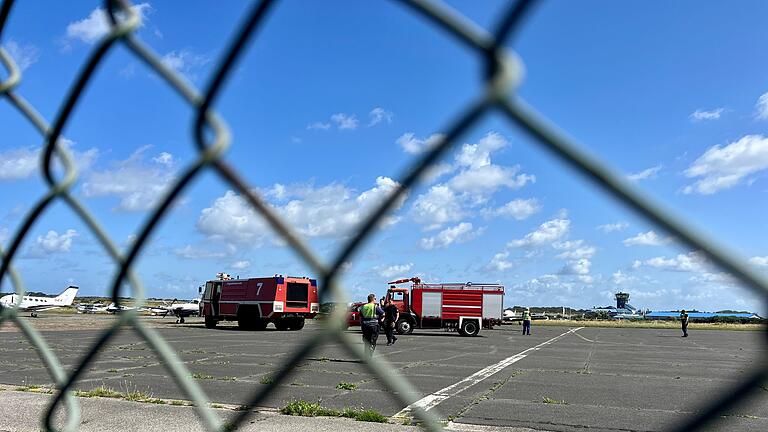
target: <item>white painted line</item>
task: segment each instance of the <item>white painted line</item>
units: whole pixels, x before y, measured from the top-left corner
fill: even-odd
[[[585,327],[579,327],[570,330],[562,334],[512,356],[506,358],[497,363],[480,370],[469,376],[447,387],[426,396],[410,405],[397,413],[394,417],[406,417],[414,407],[419,407],[425,410],[430,410],[443,401],[448,398],[454,396],[472,386],[484,380],[526,357],[527,355],[544,347],[567,335],[584,328]]]

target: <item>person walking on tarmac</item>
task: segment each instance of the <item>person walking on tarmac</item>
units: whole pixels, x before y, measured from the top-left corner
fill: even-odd
[[[362,335],[364,344],[365,352],[368,357],[372,357],[373,353],[375,350],[379,332],[379,322],[385,313],[377,303],[375,294],[369,294],[367,298],[368,302],[360,307],[361,325]]]
[[[680,317],[683,335],[682,337],[688,337],[688,333],[687,330],[689,322],[689,317],[685,309],[681,310]]]
[[[522,314],[523,331],[523,335],[530,335],[531,322],[531,318],[530,309],[526,307]]]
[[[397,306],[393,305],[390,299],[386,299],[384,306],[384,312],[385,316],[384,321],[384,327],[385,333],[387,337],[387,346],[393,345],[396,342],[397,338],[394,333],[396,324],[399,318],[399,311]]]

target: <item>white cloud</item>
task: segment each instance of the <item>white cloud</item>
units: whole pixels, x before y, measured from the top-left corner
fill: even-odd
[[[414,220],[418,223],[427,224],[429,229],[435,229],[446,223],[460,221],[463,217],[463,210],[454,192],[448,187],[444,185],[437,185],[431,187],[427,193],[418,196],[411,210]]]
[[[768,256],[762,256],[764,257],[757,256],[749,258],[749,262],[750,264],[761,267],[768,267]]]
[[[166,53],[161,59],[162,63],[171,69],[183,75],[190,80],[196,80],[197,76],[197,71],[211,61],[210,57],[206,55],[196,53],[189,49],[184,49],[180,50],[176,50]]]
[[[35,45],[27,43],[21,44],[10,37],[4,45],[4,47],[7,52],[12,58],[22,72],[38,61],[39,57],[39,50]]]
[[[494,255],[489,264],[489,268],[499,271],[505,271],[513,267],[514,267],[515,263],[509,259],[510,252],[503,251]]]
[[[170,166],[174,165],[175,161],[174,160],[173,155],[167,152],[162,152],[157,156],[153,158],[152,157],[152,161],[163,165]]]
[[[756,106],[756,115],[757,119],[764,120],[768,119],[768,91],[759,97]]]
[[[495,209],[489,209],[485,211],[486,216],[495,217],[510,217],[519,220],[523,220],[540,211],[542,207],[536,199],[516,199],[509,202],[503,206]]]
[[[643,264],[651,267],[682,272],[692,272],[705,273],[709,265],[703,254],[699,252],[691,252],[687,254],[679,254],[675,257],[671,258],[661,257],[655,257],[644,261]]]
[[[595,247],[584,244],[583,240],[578,240],[576,241],[560,242],[552,244],[555,249],[563,250],[565,251],[555,256],[556,258],[563,259],[569,259],[574,260],[586,258],[591,258],[596,252]]]
[[[359,124],[359,122],[355,115],[352,115],[344,113],[334,113],[328,121],[317,121],[310,123],[307,127],[308,130],[328,130],[335,124],[338,130],[353,130],[357,128]]]
[[[670,237],[663,238],[652,230],[645,233],[639,233],[635,236],[623,240],[623,244],[626,246],[635,246],[639,245],[648,246],[660,246],[671,242],[674,240]]]
[[[747,135],[724,147],[717,145],[710,148],[691,165],[684,173],[689,178],[700,178],[694,183],[685,187],[682,192],[686,194],[695,193],[707,195],[735,186],[748,176],[768,168],[768,138],[758,135]]]
[[[10,150],[0,153],[0,180],[14,180],[23,179],[31,176],[39,168],[40,158],[39,149],[25,148],[19,148]]]
[[[430,166],[426,169],[422,175],[423,177],[423,182],[426,184],[432,184],[440,178],[454,171],[454,167],[450,164],[444,163],[435,163]]]
[[[251,266],[251,262],[246,260],[240,260],[242,261],[237,261],[231,264],[230,266],[232,269],[241,270],[249,268]]]
[[[528,183],[535,182],[535,176],[526,174],[516,174],[520,170],[520,166],[508,167],[504,167],[496,165],[487,165],[464,170],[452,178],[448,184],[455,190],[459,192],[480,193],[493,193],[499,188],[504,186],[513,190],[520,189]]]
[[[482,201],[485,194],[492,193],[500,187],[505,186],[511,189],[518,189],[530,182],[535,182],[535,176],[526,174],[518,174],[520,166],[506,167],[493,164],[491,160],[492,153],[506,147],[509,143],[503,136],[495,132],[489,132],[475,144],[464,144],[455,158],[456,166],[460,168],[460,172],[447,183],[457,192],[466,192],[477,195],[476,200]]]
[[[433,134],[428,137],[423,139],[417,138],[413,132],[407,132],[400,136],[396,141],[397,144],[401,146],[406,153],[413,154],[419,154],[429,150],[436,146],[445,135],[439,133]]]
[[[368,126],[373,126],[383,122],[387,123],[391,123],[393,117],[393,113],[384,109],[380,107],[377,107],[370,111],[369,116],[369,122]]]
[[[534,305],[544,301],[548,304],[571,304],[575,298],[582,298],[584,295],[584,287],[576,284],[570,281],[563,281],[556,275],[546,274],[539,277],[511,285],[507,287],[507,294],[515,299],[515,304],[529,304]]]
[[[386,267],[378,267],[374,268],[378,273],[381,277],[385,278],[390,279],[397,277],[407,277],[413,266],[413,263],[406,263],[408,264],[393,265]]]
[[[40,148],[24,147],[20,148],[12,149],[0,153],[0,180],[18,180],[27,178],[33,175],[39,169],[40,159]],[[74,143],[66,138],[62,138],[59,144],[69,151],[80,173],[88,170],[98,156],[98,151],[95,147],[83,152],[79,152],[72,149]],[[60,167],[59,162],[55,166]]]
[[[473,230],[473,225],[467,222],[463,222],[453,227],[447,228],[441,231],[434,236],[421,239],[421,247],[427,250],[438,249],[447,247],[454,243],[465,243],[481,235],[484,229],[480,228]]]
[[[378,177],[373,188],[357,193],[352,189],[340,184],[331,184],[317,188],[312,185],[275,185],[267,191],[265,195],[279,201],[270,205],[296,230],[307,237],[332,238],[349,235],[372,210],[399,186],[397,182],[387,177]],[[224,195],[216,199],[211,206],[202,210],[196,225],[198,230],[211,238],[237,244],[259,245],[262,241],[270,236],[270,231],[265,222],[251,208],[246,201],[233,191],[227,191]],[[390,226],[399,220],[395,217],[386,217],[381,227]],[[392,211],[397,211],[403,204],[402,198]]]
[[[210,248],[202,247],[196,248],[191,245],[187,245],[183,247],[174,249],[174,254],[181,258],[190,259],[212,259],[223,258],[227,256],[227,253],[217,248]]]
[[[691,121],[696,122],[707,120],[714,120],[719,119],[721,115],[724,111],[724,108],[717,108],[712,110],[706,111],[708,110],[702,110],[698,109],[692,113],[689,117]]]
[[[570,220],[564,217],[559,217],[543,223],[535,230],[525,235],[523,239],[517,239],[507,243],[508,247],[534,247],[539,246],[557,241],[567,234],[570,228]]]
[[[114,196],[120,198],[120,203],[116,210],[129,212],[138,211],[144,211],[154,207],[171,182],[176,178],[176,170],[170,165],[173,160],[173,156],[166,152],[159,154],[149,164],[144,161],[144,154],[151,146],[144,146],[134,152],[128,159],[114,163],[112,169],[101,171],[95,171],[88,175],[82,186],[84,195],[88,197],[95,197]]]
[[[81,20],[72,22],[67,25],[66,32],[66,37],[71,40],[78,39],[88,44],[92,44],[108,33],[110,28],[109,20],[104,9],[100,8],[96,8],[85,18]],[[143,22],[145,22],[147,13],[151,12],[153,7],[148,3],[143,3],[131,6],[134,13],[138,14]]]
[[[489,132],[475,144],[464,143],[456,157],[456,161],[458,165],[471,168],[477,168],[491,165],[490,154],[507,146],[509,143],[502,135],[495,132]]]
[[[590,271],[591,263],[590,259],[584,258],[580,258],[569,262],[563,267],[562,267],[558,273],[564,275],[588,275]]]
[[[635,278],[632,276],[622,272],[621,270],[618,270],[612,274],[611,281],[614,284],[618,285],[622,285],[633,281]]]
[[[440,174],[458,172],[446,181],[433,187],[426,193],[418,197],[412,210],[415,220],[419,223],[427,225],[429,229],[437,228],[446,223],[461,220],[467,213],[482,214],[487,217],[497,215],[522,216],[534,210],[535,200],[524,201],[520,200],[509,203],[508,207],[496,210],[476,210],[475,208],[486,203],[499,188],[518,189],[535,180],[535,176],[519,173],[520,166],[507,167],[496,165],[491,162],[491,153],[508,145],[507,140],[498,133],[489,132],[475,144],[464,144],[456,156],[452,167],[441,167]],[[434,135],[427,140],[416,139],[411,132],[398,138],[398,142],[408,153],[417,153],[425,150],[440,138]]]
[[[331,121],[336,124],[339,130],[353,130],[357,128],[359,123],[356,116],[343,113],[336,113],[331,116]]]
[[[309,130],[326,130],[330,129],[331,125],[330,123],[322,122],[317,121],[319,122],[314,122],[308,125],[307,128]]]
[[[38,236],[33,244],[32,244],[28,255],[32,257],[40,257],[51,254],[69,252],[71,248],[74,238],[78,236],[77,230],[69,229],[67,231],[59,235],[56,231],[52,230],[48,231],[45,236]]]
[[[627,228],[629,224],[625,222],[616,222],[618,223],[613,223],[600,225],[596,228],[605,233],[621,231]]]
[[[636,182],[642,180],[652,179],[657,177],[658,172],[662,169],[662,165],[659,165],[646,169],[636,173],[631,173],[626,176],[629,181]]]

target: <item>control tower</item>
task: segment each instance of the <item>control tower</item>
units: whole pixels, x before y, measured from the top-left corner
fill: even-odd
[[[615,294],[615,297],[617,305],[617,309],[625,309],[627,308],[627,304],[630,297],[629,293],[619,292]]]

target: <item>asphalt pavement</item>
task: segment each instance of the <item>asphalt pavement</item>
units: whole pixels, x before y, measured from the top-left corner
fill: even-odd
[[[500,426],[555,431],[599,430],[624,431],[646,431],[665,430],[699,410],[701,405],[728,391],[766,352],[762,333],[749,331],[697,331],[683,339],[676,330],[585,328],[534,325],[531,336],[522,336],[518,325],[482,331],[479,337],[467,338],[442,330],[416,331],[412,335],[402,336],[394,346],[386,346],[383,334],[376,355],[385,359],[424,396],[423,401],[436,415],[458,427]],[[236,406],[243,403],[268,380],[302,342],[317,335],[318,325],[313,322],[299,332],[280,332],[271,328],[262,332],[243,332],[233,327],[206,329],[195,319],[182,326],[147,317],[177,352],[212,402]],[[360,362],[339,346],[329,345],[311,354],[263,404],[268,413],[294,400],[320,401],[323,406],[334,408],[371,408],[387,416],[408,415],[404,408]],[[162,399],[185,399],[151,349],[128,329],[120,332],[99,355],[76,387],[87,390],[103,386],[120,391],[137,391]],[[0,400],[27,393],[15,392],[12,386],[52,384],[36,353],[19,332],[0,332],[0,384],[12,385],[0,393]],[[715,426],[714,430],[768,431],[768,390],[764,389],[748,403],[728,411]],[[67,369],[71,370],[98,336],[100,330],[71,330],[42,332]],[[151,409],[163,411],[189,407],[159,406]],[[347,337],[359,342],[359,333],[348,331]],[[13,413],[0,416],[13,425]],[[93,417],[108,419],[106,411]],[[63,316],[55,319],[69,320],[78,318]]]

